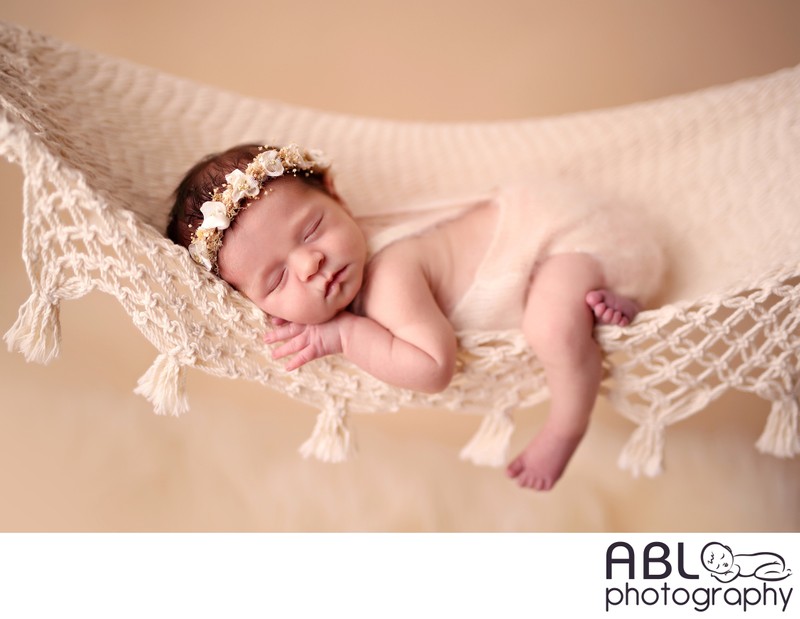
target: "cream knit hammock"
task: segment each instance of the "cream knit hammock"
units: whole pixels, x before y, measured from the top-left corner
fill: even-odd
[[[255,380],[322,409],[311,437],[300,452],[331,462],[346,458],[355,447],[346,423],[346,413],[387,412],[413,406],[436,406],[484,415],[483,423],[461,456],[479,464],[502,464],[513,427],[510,411],[537,403],[547,397],[543,374],[519,331],[460,333],[460,369],[448,390],[432,397],[386,386],[337,356],[320,360],[289,374],[273,361],[258,335],[266,326],[262,313],[239,294],[192,262],[186,251],[163,237],[173,188],[186,169],[202,155],[244,141],[296,142],[325,150],[333,160],[339,190],[357,216],[395,214],[454,196],[475,194],[504,181],[522,178],[532,171],[578,179],[645,213],[655,221],[666,249],[669,273],[657,310],[644,311],[629,328],[598,328],[597,336],[608,355],[604,391],[618,411],[639,425],[620,455],[620,465],[636,474],[660,472],[665,427],[697,412],[731,388],[756,394],[773,404],[757,449],[788,458],[800,452],[798,433],[800,369],[800,66],[752,80],[658,101],[562,117],[491,123],[454,124],[394,122],[333,114],[231,94],[71,46],[12,25],[0,24],[0,152],[25,170],[23,256],[33,290],[5,341],[29,359],[46,363],[59,352],[59,302],[99,290],[115,296],[160,354],[137,386],[161,415],[186,413],[185,371],[193,366],[214,375]]]

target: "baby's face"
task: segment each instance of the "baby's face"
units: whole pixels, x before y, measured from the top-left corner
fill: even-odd
[[[702,560],[707,570],[717,573],[725,573],[729,571],[733,563],[733,559],[730,551],[723,545],[716,543],[710,543],[704,549],[702,555]]]
[[[269,183],[270,191],[241,211],[225,234],[218,258],[220,276],[272,316],[303,324],[317,324],[331,319],[353,301],[362,284],[367,251],[365,238],[360,228],[338,200],[328,194],[292,177],[283,177]]]

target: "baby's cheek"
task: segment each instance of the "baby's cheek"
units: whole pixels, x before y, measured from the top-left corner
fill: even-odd
[[[269,302],[263,298],[258,299],[251,299],[255,304],[260,309],[268,315],[272,317],[278,318],[282,318],[280,311],[276,308],[274,304]]]

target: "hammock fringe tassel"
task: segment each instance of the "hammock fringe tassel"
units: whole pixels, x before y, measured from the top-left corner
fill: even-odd
[[[346,413],[343,403],[334,403],[329,405],[318,414],[315,426],[311,436],[299,449],[300,454],[307,459],[313,457],[323,462],[334,463],[346,461],[355,455],[356,449],[354,439],[345,422]]]
[[[186,378],[185,368],[172,353],[162,353],[156,359],[149,369],[138,381],[138,386],[134,389],[134,393],[144,396],[153,406],[156,414],[165,415],[179,416],[189,411],[185,388]]]
[[[756,448],[761,452],[784,458],[790,458],[800,453],[800,435],[798,426],[800,421],[800,403],[797,396],[791,395],[781,400],[774,401],[763,432],[756,443]]]
[[[479,428],[471,440],[460,452],[460,458],[471,462],[477,465],[499,467],[505,463],[510,442],[515,427],[512,419],[507,410],[500,410],[485,416]]]
[[[60,305],[58,300],[54,300],[46,295],[35,291],[20,308],[17,320],[4,336],[9,350],[21,352],[28,362],[35,362],[46,364],[53,360],[60,352],[61,331],[59,318],[60,312]]]
[[[619,467],[630,472],[637,477],[642,474],[652,478],[662,473],[662,459],[664,443],[664,436],[663,427],[657,424],[640,425],[634,432],[624,447],[619,457],[618,462]]]

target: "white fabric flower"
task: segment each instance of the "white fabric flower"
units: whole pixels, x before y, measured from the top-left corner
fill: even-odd
[[[330,162],[324,152],[318,149],[311,149],[306,152],[311,161],[314,166],[321,169],[325,169],[330,167]]]
[[[283,148],[282,151],[283,158],[287,165],[291,167],[306,170],[310,168],[312,164],[312,162],[306,159],[304,154],[300,147],[296,143],[291,143]]]
[[[257,158],[258,162],[262,165],[267,175],[271,177],[276,177],[281,176],[284,172],[284,168],[277,150],[271,149],[259,154]]]
[[[200,207],[204,217],[200,229],[211,229],[224,230],[228,228],[230,224],[230,219],[227,214],[227,210],[225,204],[215,201],[207,201]]]
[[[240,170],[237,169],[225,176],[225,178],[231,189],[232,201],[237,202],[245,197],[253,198],[257,197],[260,190],[260,185],[253,177],[246,174]]]

